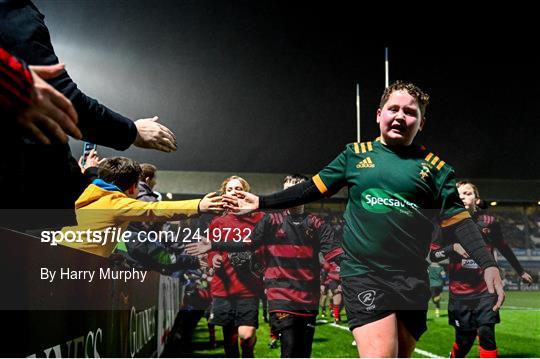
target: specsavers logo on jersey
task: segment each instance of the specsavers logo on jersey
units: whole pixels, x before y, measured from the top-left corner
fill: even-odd
[[[361,197],[361,201],[363,208],[372,213],[387,213],[393,211],[410,216],[413,216],[413,210],[417,210],[419,207],[415,204],[407,200],[401,195],[396,193],[392,194],[382,189],[376,188],[371,188],[364,191]]]

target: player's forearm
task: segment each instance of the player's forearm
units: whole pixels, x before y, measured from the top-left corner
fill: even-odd
[[[511,266],[515,269],[517,273],[521,276],[525,270],[524,269],[521,265],[511,248],[506,244],[502,245],[497,248],[502,255],[507,259]]]
[[[322,195],[316,186],[312,179],[308,181],[302,182],[285,190],[269,195],[259,197],[259,209],[284,209],[293,207],[314,201],[322,198]]]
[[[483,239],[475,223],[470,219],[465,219],[452,226],[457,239],[461,244],[465,250],[475,261],[481,268],[496,267],[497,265],[491,253],[487,249]]]

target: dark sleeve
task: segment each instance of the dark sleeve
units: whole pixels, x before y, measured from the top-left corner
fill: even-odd
[[[430,261],[435,262],[439,262],[446,259],[447,258],[451,255],[455,253],[456,253],[453,249],[453,245],[451,244],[444,247],[439,247],[437,250],[432,244],[432,247],[430,253]]]
[[[49,32],[44,21],[44,17],[30,1],[26,2],[11,1],[0,5],[0,40],[7,50],[27,63],[34,65],[51,65],[59,62],[52,45]],[[131,120],[111,110],[94,99],[85,95],[77,86],[66,72],[48,82],[71,100],[78,114],[79,120],[78,126],[83,134],[83,140],[119,150],[125,150],[134,142],[137,132],[135,125]],[[101,71],[97,67],[88,71]]]
[[[312,179],[308,181],[303,182],[279,192],[269,195],[259,197],[259,209],[284,209],[289,208],[314,201],[322,198],[323,194],[320,192]]]
[[[453,250],[453,243],[445,239],[445,231],[442,229],[437,231],[431,244],[430,245],[430,253],[429,257],[431,262],[439,262],[449,257],[454,254],[458,254]]]
[[[444,228],[444,230],[453,232],[457,240],[471,257],[480,267],[484,269],[491,266],[498,267],[492,255],[488,250],[478,228],[471,218],[466,218],[454,224]]]
[[[264,241],[264,237],[267,233],[267,223],[269,223],[268,216],[269,215],[265,215],[256,225],[253,230],[251,235],[246,239],[250,242],[242,240],[238,242],[230,241],[225,242],[223,241],[212,241],[212,250],[217,251],[238,252],[242,252],[247,250],[254,251],[262,245]]]
[[[332,228],[328,223],[323,223],[318,229],[318,234],[320,241],[320,250],[326,262],[334,262],[339,263],[343,252],[340,239]]]
[[[31,97],[33,85],[33,81],[31,73],[26,64],[10,54],[2,48],[0,48],[0,107],[4,113],[15,113],[25,108],[31,104]]]
[[[519,276],[520,276],[525,272],[524,268],[523,268],[512,250],[503,238],[501,229],[499,224],[500,223],[496,222],[491,225],[491,234],[493,237],[494,242],[497,249],[508,261],[513,268],[515,269]]]
[[[88,167],[84,172],[83,174],[86,182],[89,184],[93,181],[98,178],[98,167]]]
[[[198,269],[199,267],[199,263],[198,258],[194,256],[184,255],[177,255],[176,258],[176,263],[170,265],[171,269],[174,268],[175,270],[190,269]]]

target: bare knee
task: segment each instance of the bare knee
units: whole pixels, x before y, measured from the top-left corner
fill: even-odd
[[[255,337],[256,335],[256,329],[255,327],[247,326],[240,326],[238,329],[238,334],[240,338],[245,340],[249,340]]]

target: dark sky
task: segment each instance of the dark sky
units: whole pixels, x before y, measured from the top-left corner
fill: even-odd
[[[534,24],[528,22],[526,8],[517,24],[510,25],[510,20],[491,15],[438,8],[449,18],[422,15],[388,5],[366,10],[360,2],[327,2],[317,7],[312,2],[268,1],[123,1],[98,0],[92,1],[35,1],[45,15],[57,53],[81,89],[117,111],[133,119],[158,115],[178,136],[180,149],[172,155],[134,149],[123,153],[142,162],[152,162],[161,169],[239,172],[317,172],[356,137],[355,83],[360,82],[362,134],[364,140],[376,138],[375,112],[384,86],[384,46],[390,47],[390,79],[412,80],[430,93],[432,100],[427,112],[428,122],[418,140],[456,168],[457,177],[540,179],[538,136],[540,121],[538,90],[540,57],[533,47],[536,43]],[[75,155],[80,155],[81,145],[74,141],[71,145]],[[513,16],[512,10],[502,9],[501,15]],[[102,154],[110,155],[118,152],[102,150]]]

